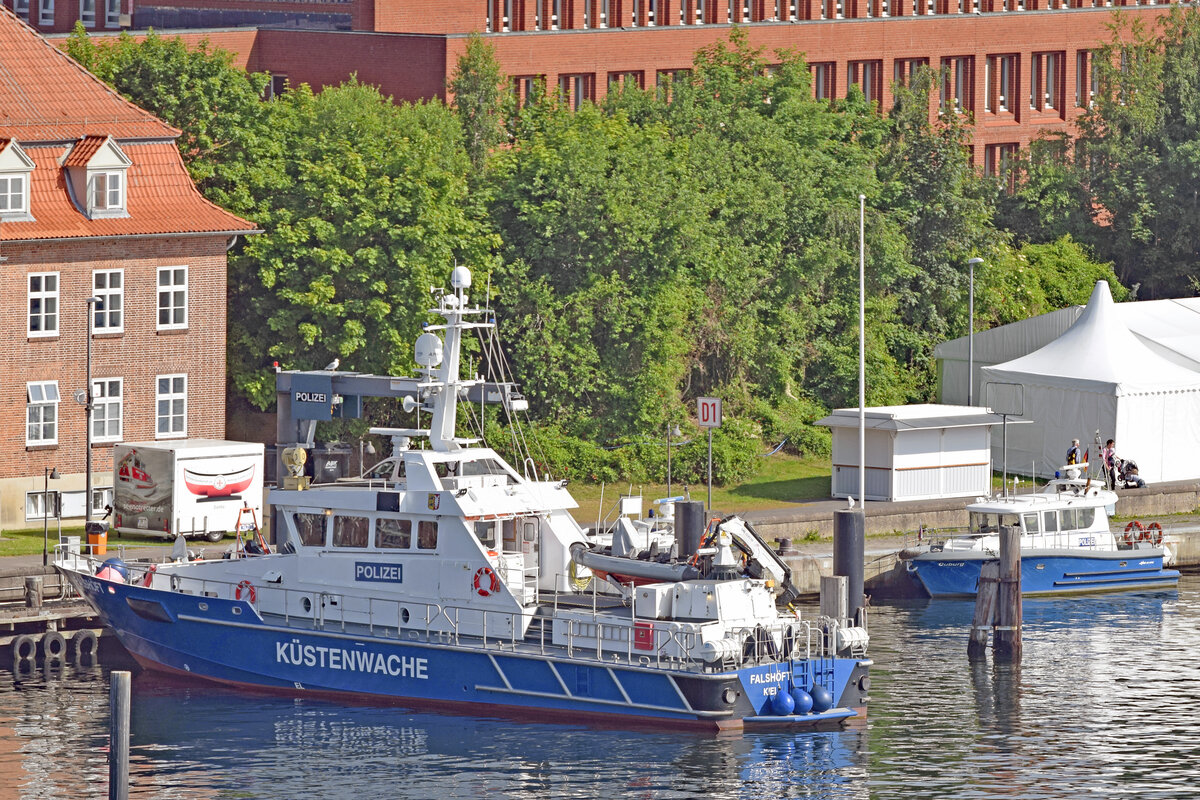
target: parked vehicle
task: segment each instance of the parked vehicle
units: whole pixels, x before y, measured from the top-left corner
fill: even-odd
[[[169,442],[122,443],[114,448],[113,499],[112,523],[119,535],[129,534],[173,538],[177,536],[204,537],[213,542],[219,541],[227,533],[256,526],[262,515],[264,451],[263,444],[205,439],[192,439]]]

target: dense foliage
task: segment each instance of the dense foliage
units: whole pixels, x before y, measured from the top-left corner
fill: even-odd
[[[1066,230],[1017,240],[996,225],[995,214],[1015,220],[1035,202],[1079,203],[1068,184],[1052,176],[1008,199],[968,161],[969,120],[952,114],[932,120],[927,110],[936,75],[918,70],[887,117],[855,90],[835,104],[813,99],[808,67],[799,53],[757,51],[737,28],[726,41],[700,51],[690,72],[657,89],[615,88],[602,106],[571,107],[546,90],[518,109],[485,42],[472,38],[451,80],[454,102],[397,105],[356,81],[315,94],[303,85],[270,102],[259,99],[266,79],[235,70],[227,56],[158,39],[98,45],[77,34],[71,52],[128,95],[186,131],[180,152],[208,195],[265,229],[231,255],[230,370],[233,391],[264,408],[273,398],[272,360],[287,368],[314,368],[337,356],[345,369],[407,373],[430,285],[442,285],[453,262],[473,267],[476,297],[496,307],[509,362],[535,409],[539,461],[567,477],[600,480],[661,478],[665,471],[667,426],[683,425],[672,454],[675,481],[699,481],[706,464],[706,440],[689,422],[697,396],[722,397],[727,421],[714,437],[714,469],[721,482],[744,478],[765,448],[786,439],[796,451],[823,452],[829,436],[811,423],[835,406],[857,404],[859,195],[865,195],[867,402],[878,405],[931,400],[935,384],[932,347],[966,331],[967,258],[981,256],[987,264],[976,272],[976,325],[999,324],[1086,300],[1095,279],[1117,283],[1110,266],[1092,261]],[[509,432],[489,417],[489,441],[503,448]],[[176,91],[198,97],[184,105],[166,101]]]

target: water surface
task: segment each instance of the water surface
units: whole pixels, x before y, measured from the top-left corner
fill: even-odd
[[[867,722],[838,732],[752,734],[722,737],[550,725],[263,696],[137,674],[132,687],[131,797],[138,798],[595,798],[603,795],[639,798],[949,798],[1017,797],[1032,800],[1073,797],[1192,798],[1200,794],[1200,669],[1192,655],[1200,650],[1200,576],[1188,575],[1177,592],[1024,601],[1024,657],[1019,667],[967,662],[966,645],[973,604],[969,601],[924,602],[871,608],[872,704]],[[101,667],[14,672],[0,667],[0,799],[107,797],[108,664]]]

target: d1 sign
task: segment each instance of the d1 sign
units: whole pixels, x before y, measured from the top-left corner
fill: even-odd
[[[722,414],[720,398],[697,398],[697,411],[698,423],[701,427],[714,428],[720,426]]]

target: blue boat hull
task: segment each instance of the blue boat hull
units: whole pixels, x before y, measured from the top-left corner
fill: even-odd
[[[400,640],[398,636],[296,628],[263,620],[249,602],[196,596],[106,581],[66,570],[67,575],[139,663],[149,668],[274,692],[343,696],[476,713],[500,713],[529,720],[621,719],[655,726],[722,729],[773,725],[810,726],[836,723],[865,711],[867,662],[852,658],[818,659],[758,665],[715,674],[604,662],[565,654],[522,653],[510,647]],[[837,701],[827,713],[778,716],[770,708],[773,695],[790,687],[810,688],[816,683],[825,687]]]
[[[1021,589],[1024,596],[1088,593],[1175,588],[1180,574],[1177,570],[1163,569],[1162,556],[1137,557],[1131,550],[1101,553],[1064,550],[1023,551],[1021,561]],[[983,563],[995,559],[983,553],[965,551],[928,552],[911,559],[909,567],[931,597],[972,597],[976,595]]]

